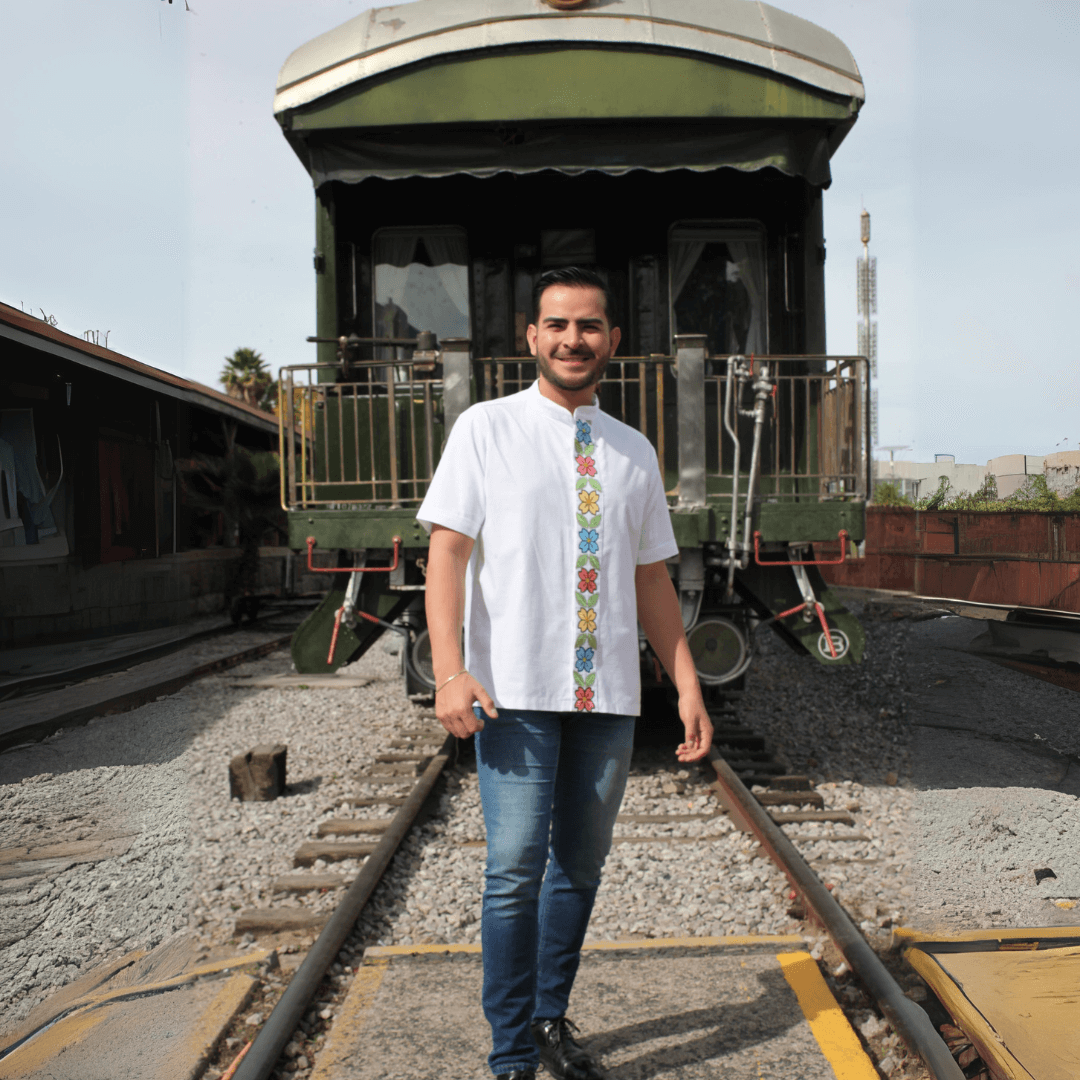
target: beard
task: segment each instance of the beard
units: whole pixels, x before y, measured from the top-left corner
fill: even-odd
[[[598,360],[595,353],[572,357],[586,362],[593,361],[595,366],[574,374],[563,374],[554,370],[551,358],[544,355],[538,350],[535,358],[540,371],[548,382],[564,391],[578,391],[586,389],[599,383],[611,357],[605,357]]]

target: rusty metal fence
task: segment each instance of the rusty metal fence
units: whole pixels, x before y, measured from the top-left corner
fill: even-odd
[[[349,367],[348,381],[320,382],[320,373],[342,377],[339,364],[300,365],[281,369],[279,403],[282,457],[281,498],[286,509],[404,507],[419,504],[438,463],[447,427],[443,366],[400,360],[359,362]],[[755,490],[760,499],[809,501],[867,497],[870,447],[868,443],[869,383],[866,358],[850,356],[771,356],[742,359],[744,367],[762,366],[772,384]],[[679,496],[679,443],[678,356],[655,356],[612,359],[597,390],[602,410],[642,432],[656,449],[670,497]],[[707,498],[730,493],[735,459],[734,444],[724,425],[725,394],[730,368],[727,357],[707,358],[699,405],[704,407],[704,466]],[[467,360],[470,401],[486,401],[525,390],[536,378],[536,362],[530,358],[506,357]],[[734,433],[749,441],[753,423],[748,409],[736,408]],[[295,437],[285,438],[286,417],[292,417]],[[742,382],[731,390],[737,397],[744,389]],[[746,456],[740,462],[740,475],[746,474]]]

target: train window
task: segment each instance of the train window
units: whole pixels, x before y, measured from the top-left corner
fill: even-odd
[[[669,280],[672,334],[705,333],[711,355],[768,353],[765,232],[759,226],[688,224],[672,227],[669,248]]]
[[[417,227],[413,228],[387,228],[376,231],[373,239],[374,285],[374,335],[390,337],[414,337],[421,330],[434,331],[439,339],[470,336],[467,235],[463,229],[451,227]]]

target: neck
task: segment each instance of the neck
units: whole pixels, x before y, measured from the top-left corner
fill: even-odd
[[[595,388],[594,384],[575,390],[566,390],[555,385],[545,378],[542,373],[538,375],[539,391],[542,396],[566,409],[572,413],[578,408],[592,406],[594,402]]]

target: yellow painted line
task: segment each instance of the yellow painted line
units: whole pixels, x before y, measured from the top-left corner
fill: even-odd
[[[99,988],[121,972],[146,956],[146,950],[136,950],[97,966],[84,975],[62,988],[33,1010],[19,1027],[5,1034],[0,1041],[0,1054],[5,1053],[9,1048],[66,1013],[87,994]]]
[[[256,950],[250,953],[200,965],[172,978],[155,983],[140,984],[117,988],[87,995],[72,1004],[73,1007],[99,1006],[118,999],[143,995],[154,992],[171,990],[195,981],[202,977],[225,973],[252,967],[268,959],[273,950]]]
[[[838,1080],[879,1080],[879,1075],[825,981],[817,964],[807,952],[777,954],[784,975],[795,994],[812,1032]]]
[[[100,1023],[106,1018],[107,1014],[104,1010],[95,1012],[84,1011],[73,1016],[64,1017],[41,1034],[20,1046],[0,1061],[0,1080],[7,1080],[50,1075],[45,1070],[61,1053],[79,1043]]]
[[[907,927],[898,927],[893,930],[894,937],[904,944],[917,944],[925,942],[942,942],[1010,940],[1033,940],[1080,937],[1080,926],[1054,926],[1011,929],[974,930],[944,935]]]
[[[622,941],[602,941],[586,942],[582,948],[582,952],[597,951],[628,951],[665,949],[669,948],[765,946],[773,947],[790,946],[804,946],[804,939],[798,935],[730,935],[721,937],[690,937],[637,939]],[[405,946],[375,946],[367,948],[364,953],[365,959],[378,959],[408,956],[452,954],[481,954],[480,944],[422,944]]]
[[[331,1080],[342,1075],[341,1070],[356,1058],[358,1051],[359,1035],[371,1007],[375,1000],[389,964],[389,959],[366,962],[373,950],[367,949],[365,955],[365,962],[357,973],[331,1029],[331,1035],[326,1045],[316,1059],[310,1080]]]
[[[157,983],[138,984],[88,993],[65,1004],[62,1017],[49,1026],[49,1021],[43,1021],[43,1031],[28,1038],[26,1043],[0,1061],[0,1067],[17,1057],[30,1047],[40,1044],[47,1047],[56,1045],[56,1032],[69,1030],[67,1025],[80,1021],[88,1015],[104,1018],[107,1012],[101,1007],[157,992],[165,992],[185,986],[201,978],[250,967],[266,961],[274,950],[253,950],[252,952],[197,966],[179,975]],[[0,1080],[4,1080],[8,1073],[0,1071]],[[76,1026],[75,1031],[82,1032],[83,1028]],[[97,1023],[96,1018],[90,1026]]]
[[[729,935],[720,937],[700,937],[654,938],[607,942],[586,942],[582,951],[625,950],[643,950],[673,948],[712,947],[733,947],[755,945],[775,947],[786,945],[805,946],[804,939],[798,935]]]
[[[244,1008],[259,980],[248,975],[236,973],[229,977],[203,1012],[194,1028],[188,1033],[178,1056],[185,1063],[190,1062],[184,1080],[198,1080],[202,1075],[218,1043],[236,1016]]]
[[[365,961],[370,960],[387,959],[400,956],[451,954],[480,954],[482,950],[480,944],[419,944],[421,945],[368,947],[364,953]]]

